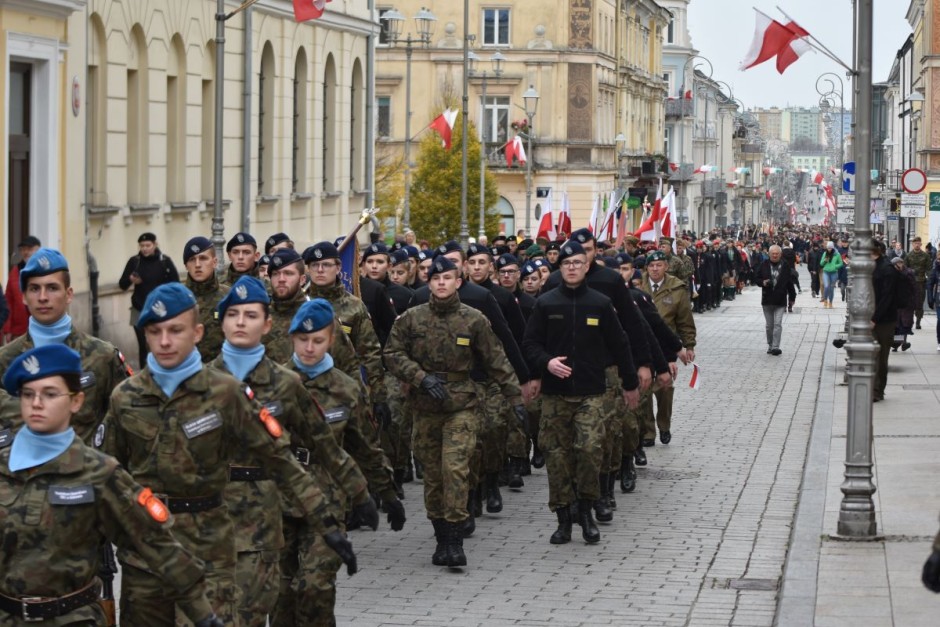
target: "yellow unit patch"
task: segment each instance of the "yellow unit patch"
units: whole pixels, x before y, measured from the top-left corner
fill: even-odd
[[[351,328],[350,326],[345,325],[341,325],[341,327],[343,330],[347,335],[351,334],[352,329]]]
[[[456,344],[460,346],[470,346],[470,338],[466,337],[458,337],[456,341]]]
[[[589,317],[586,319],[587,325],[588,326],[599,326],[599,318],[593,317]]]

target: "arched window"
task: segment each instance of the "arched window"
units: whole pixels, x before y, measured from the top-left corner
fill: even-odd
[[[166,115],[166,201],[171,202],[186,200],[186,87],[187,77],[185,51],[180,34],[175,34],[172,39],[169,49],[166,77],[167,96]]]
[[[322,160],[323,164],[322,177],[323,191],[330,192],[336,190],[336,139],[336,124],[338,116],[336,105],[336,72],[334,60],[332,55],[328,55],[326,60],[322,93],[323,108],[322,123]]]
[[[127,135],[126,139],[127,195],[128,204],[148,204],[149,150],[149,125],[148,54],[144,32],[140,24],[135,24],[131,31],[126,71],[127,81]]]
[[[364,187],[363,175],[364,165],[364,148],[365,122],[363,73],[360,62],[357,58],[353,66],[351,90],[350,139],[350,190],[358,190]]]
[[[273,195],[273,165],[275,153],[274,148],[274,96],[275,68],[273,48],[270,42],[266,42],[263,48],[259,78],[259,108],[258,113],[259,121],[258,156],[258,196],[264,196]]]
[[[300,48],[297,54],[294,69],[293,92],[293,122],[292,145],[292,193],[308,191],[307,176],[307,148],[309,140],[307,130],[307,116],[308,83],[307,76],[308,68],[305,50]]]
[[[514,235],[515,231],[515,218],[513,206],[505,197],[500,196],[496,206],[496,208],[500,216],[499,228],[499,232],[507,235]]]
[[[91,16],[90,22],[91,30],[88,45],[88,67],[86,95],[87,99],[86,110],[88,129],[88,143],[86,147],[86,183],[88,194],[88,202],[93,206],[105,206],[109,204],[107,193],[107,78],[108,71],[107,52],[107,42],[103,23],[100,16],[96,13]]]
[[[215,42],[209,40],[204,52],[201,85],[202,100],[201,121],[201,157],[200,161],[201,169],[201,199],[205,201],[214,197],[214,167],[215,155],[214,151],[215,123]]]

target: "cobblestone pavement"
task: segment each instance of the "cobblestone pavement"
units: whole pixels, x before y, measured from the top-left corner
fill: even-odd
[[[823,310],[806,291],[798,299],[795,313],[785,316],[781,357],[767,355],[759,289],[750,288],[716,312],[695,316],[700,336],[696,357],[702,369],[703,384],[697,392],[688,388],[690,368],[680,368],[671,444],[648,449],[650,465],[639,469],[638,489],[632,494],[616,493],[618,506],[613,523],[600,525],[603,540],[593,547],[582,543],[577,525],[570,545],[554,546],[548,542],[556,518],[547,508],[546,470],[535,470],[520,493],[503,488],[505,507],[499,515],[484,514],[473,537],[464,542],[470,565],[458,573],[430,565],[434,534],[423,510],[420,481],[406,485],[407,522],[404,532],[352,532],[362,571],[351,579],[341,573],[338,583],[337,618],[340,625],[553,625],[772,625],[816,402],[830,328],[841,323],[845,309]]]

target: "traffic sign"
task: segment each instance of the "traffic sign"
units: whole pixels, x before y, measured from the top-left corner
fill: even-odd
[[[855,218],[855,214],[854,209],[837,208],[837,222],[841,225],[854,225]]]
[[[842,169],[843,177],[843,191],[849,193],[855,193],[855,184],[856,162],[845,162]]]
[[[855,199],[853,195],[847,194],[841,194],[837,196],[837,208],[853,208],[855,203]]]
[[[933,212],[934,211],[940,211],[940,192],[929,192],[929,210]]]
[[[901,185],[905,192],[912,194],[920,194],[926,188],[927,182],[927,177],[925,172],[918,168],[911,168],[903,172],[901,179]]]
[[[922,206],[926,204],[926,195],[918,193],[902,193],[900,202],[902,206],[906,205],[917,206]]]

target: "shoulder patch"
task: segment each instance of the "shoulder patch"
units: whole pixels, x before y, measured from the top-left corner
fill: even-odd
[[[246,396],[249,400],[253,400],[255,395],[251,387],[245,384],[244,388],[244,392]]]
[[[13,439],[13,435],[11,429],[7,428],[7,429],[0,430],[0,448],[4,448],[8,446],[12,443]]]
[[[92,485],[71,486],[49,486],[47,494],[48,501],[52,505],[75,505],[86,504],[95,502],[95,491]]]
[[[156,497],[152,492],[150,488],[144,488],[137,496],[136,502],[145,509],[152,519],[160,523],[165,523],[169,518],[169,511],[165,504]]]
[[[93,444],[95,448],[99,448],[103,445],[106,429],[105,425],[102,422],[97,428],[93,440]]]
[[[115,349],[116,354],[127,376],[130,377],[134,376],[134,372],[131,366],[127,362],[125,357],[119,349]]]
[[[259,413],[259,418],[262,423],[270,435],[274,438],[279,438],[283,434],[283,430],[280,424],[277,420],[265,406]]]

